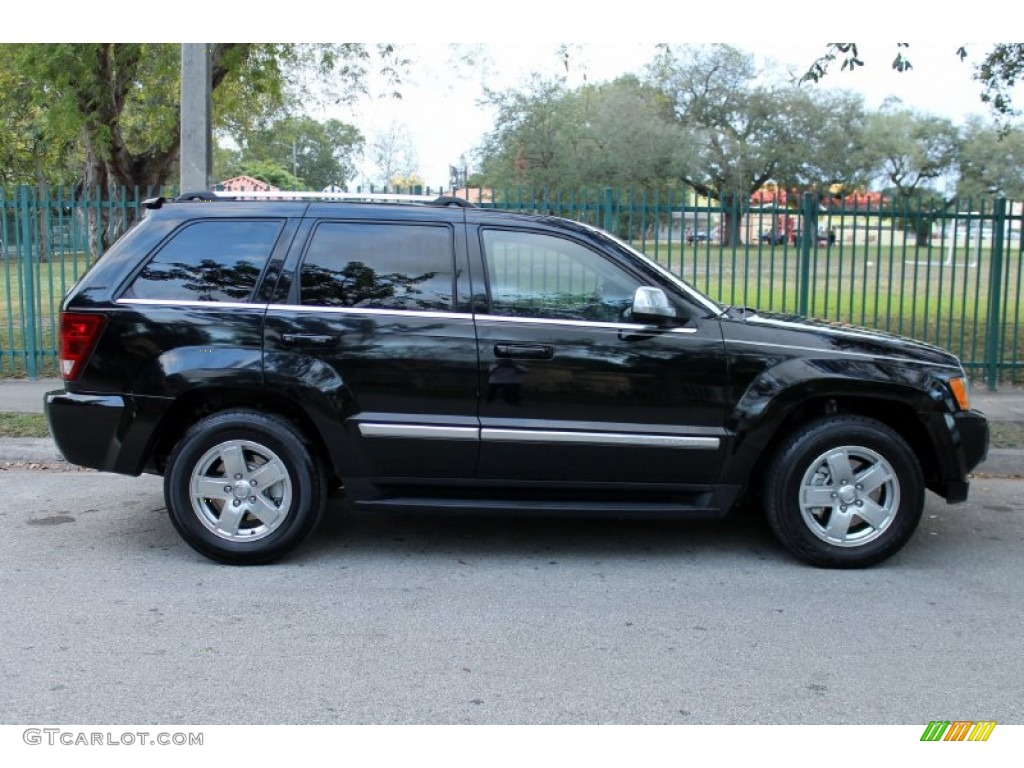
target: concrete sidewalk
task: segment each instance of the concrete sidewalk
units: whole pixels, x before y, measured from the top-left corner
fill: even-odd
[[[0,379],[0,412],[43,413],[43,396],[47,391],[64,388],[61,379],[47,378],[34,380],[20,379]],[[983,412],[991,422],[1016,422],[1024,424],[1024,387],[1005,387],[995,392],[984,391],[977,383],[970,394],[972,407]],[[0,462],[51,462],[61,460],[51,439],[47,438],[0,438]],[[989,457],[975,472],[1006,476],[1024,476],[1024,449],[990,449]]]

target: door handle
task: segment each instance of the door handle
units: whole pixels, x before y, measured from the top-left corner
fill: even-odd
[[[500,358],[523,359],[552,359],[554,352],[553,347],[545,345],[533,344],[501,343],[497,343],[494,347],[494,356]]]
[[[340,337],[336,334],[291,333],[284,333],[281,338],[283,344],[288,346],[309,347],[333,347],[339,345]]]

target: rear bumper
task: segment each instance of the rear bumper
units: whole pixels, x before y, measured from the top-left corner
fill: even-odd
[[[72,393],[59,390],[45,393],[44,408],[50,429],[58,449],[66,460],[77,465],[120,474],[137,475],[141,473],[147,457],[152,430],[146,427],[155,421],[150,418],[143,418],[143,412],[152,411],[154,398],[135,399],[130,396]],[[139,408],[140,401],[147,407]]]

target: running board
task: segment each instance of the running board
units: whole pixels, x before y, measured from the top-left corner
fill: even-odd
[[[563,501],[514,501],[486,499],[394,497],[353,502],[354,509],[366,511],[413,512],[473,514],[498,514],[514,516],[556,516],[609,517],[695,519],[721,519],[728,511],[715,507],[693,506],[676,503],[638,503]]]

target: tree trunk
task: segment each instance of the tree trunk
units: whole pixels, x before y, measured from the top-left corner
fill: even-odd
[[[110,242],[107,224],[108,220],[106,206],[110,198],[110,184],[106,164],[95,155],[87,134],[86,136],[87,155],[85,164],[84,187],[85,195],[92,205],[87,205],[87,222],[88,244],[90,255],[95,259],[99,259],[109,246]]]
[[[743,218],[740,198],[735,194],[722,195],[721,201],[723,208],[723,216],[720,228],[720,242],[722,246],[743,245],[743,240],[741,229]]]
[[[37,196],[38,204],[37,208],[38,248],[38,261],[43,262],[49,262],[52,251],[51,234],[47,209],[48,199],[48,191],[38,151],[35,151],[35,172],[37,188]]]

